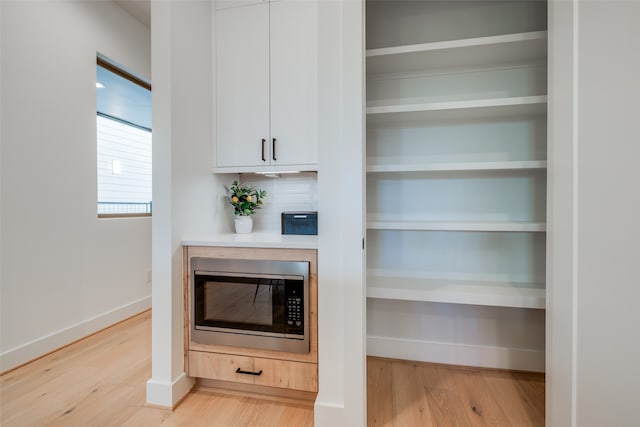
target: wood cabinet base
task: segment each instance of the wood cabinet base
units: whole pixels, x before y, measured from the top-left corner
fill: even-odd
[[[252,384],[241,384],[236,382],[197,378],[196,387],[200,389],[205,389],[208,391],[222,393],[226,395],[234,395],[261,399],[275,401],[282,403],[290,403],[313,406],[318,392],[312,392],[271,387]]]
[[[310,396],[313,400],[318,389],[317,338],[317,254],[315,250],[289,249],[197,247],[190,246],[184,248],[184,295],[185,299],[184,318],[185,346],[185,368],[188,375],[200,380],[215,380],[227,390],[240,387],[242,391],[303,399]],[[203,344],[192,341],[189,325],[191,302],[189,292],[191,281],[190,273],[190,260],[193,256],[215,258],[264,260],[292,260],[309,262],[309,296],[310,348],[308,353],[296,353],[218,345]]]
[[[242,384],[262,386],[313,392],[318,392],[318,373],[317,364],[291,361],[234,355],[193,351],[189,351],[188,375],[193,377],[235,382]]]

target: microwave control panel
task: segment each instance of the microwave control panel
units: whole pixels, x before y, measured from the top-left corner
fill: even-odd
[[[297,334],[304,335],[304,306],[303,295],[296,288],[288,290],[286,297],[286,334]]]

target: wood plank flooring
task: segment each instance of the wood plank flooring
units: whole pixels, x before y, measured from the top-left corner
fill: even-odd
[[[367,366],[368,410],[368,427],[443,426],[510,426],[517,427],[544,426],[544,408],[545,390],[544,375],[540,374],[503,371],[382,359],[369,357]]]
[[[313,425],[313,407],[306,403],[281,403],[270,400],[223,394],[212,389],[196,389],[173,412],[145,406],[146,381],[151,377],[151,332],[150,311],[133,318],[6,374],[0,376],[0,423],[3,427],[24,426],[190,426],[232,427],[236,426],[301,427]],[[368,426],[518,426],[544,426],[544,379],[542,375],[485,370],[368,358]]]

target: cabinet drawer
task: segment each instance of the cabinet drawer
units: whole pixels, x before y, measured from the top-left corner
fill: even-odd
[[[318,390],[318,379],[317,364],[313,363],[309,363],[286,361],[281,360],[254,358],[254,369],[257,371],[263,371],[261,375],[255,377],[255,384],[259,385],[315,392]]]
[[[254,360],[250,357],[231,355],[212,353],[189,351],[189,360],[188,375],[194,377],[236,382],[241,383],[250,384],[254,383],[254,375],[239,374],[235,371],[239,369],[243,371],[254,372]]]
[[[194,377],[273,387],[314,392],[318,390],[318,379],[317,364],[313,363],[296,362],[270,359],[193,351],[189,351],[189,360],[188,375]],[[250,374],[255,373],[259,375]]]

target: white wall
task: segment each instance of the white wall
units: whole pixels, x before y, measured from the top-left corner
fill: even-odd
[[[578,8],[578,64],[577,234],[577,426],[628,425],[637,424],[638,387],[640,352],[640,278],[638,267],[640,260],[640,179],[640,132],[638,125],[640,90],[640,1],[580,1]]]
[[[556,426],[637,425],[637,381],[640,376],[640,335],[637,328],[640,323],[640,312],[637,308],[640,292],[638,272],[640,229],[637,222],[640,217],[640,170],[637,166],[640,150],[636,100],[640,97],[640,56],[638,52],[640,3],[633,1],[561,1],[553,1],[552,15],[553,41],[552,115],[554,122],[551,126],[550,180],[553,193],[550,210],[554,223],[549,231],[552,239],[548,317],[547,425]]]
[[[96,52],[100,52],[142,76],[150,77],[150,31],[111,2],[31,1],[1,1],[1,175],[1,350],[0,370],[6,370],[149,307],[151,286],[145,279],[145,271],[151,267],[151,219],[98,220],[96,213],[96,101],[95,96]]]
[[[212,13],[210,0],[193,1],[152,2],[151,18],[154,86],[153,93],[153,121],[154,125],[153,180],[154,219],[153,224],[153,257],[152,377],[147,383],[147,403],[170,407],[176,404],[189,390],[193,382],[184,373],[182,250],[181,242],[185,240],[198,240],[221,231],[230,231],[230,225],[225,221],[224,188],[220,179],[212,174],[213,144],[213,80],[211,26]]]

